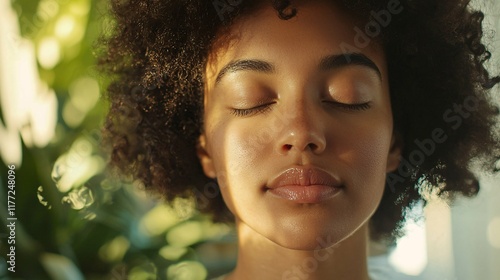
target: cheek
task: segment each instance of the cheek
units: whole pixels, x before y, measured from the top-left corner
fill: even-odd
[[[215,158],[215,165],[218,172],[223,172],[229,175],[234,175],[252,171],[255,167],[255,163],[259,156],[259,150],[265,149],[264,145],[256,138],[254,133],[252,133],[253,129],[240,125],[228,124],[230,125],[221,126],[216,130],[214,132],[214,151],[216,151]]]
[[[351,187],[353,195],[365,201],[364,205],[368,207],[373,207],[378,204],[383,193],[385,184],[387,159],[390,147],[392,131],[392,118],[380,117],[377,119],[362,123],[355,128],[351,128],[351,133],[346,133],[343,139],[346,147],[339,154],[339,159],[343,167],[348,183]]]
[[[269,160],[279,152],[275,150],[275,142],[277,137],[281,135],[286,124],[280,118],[273,116],[255,120],[251,119],[245,120],[240,120],[236,122],[229,122],[218,127],[214,132],[214,139],[217,143],[215,148],[220,151],[220,158],[224,160],[217,161],[217,169],[224,170],[228,174],[243,176],[239,178],[251,177],[253,173],[259,173],[263,163]]]
[[[234,213],[235,209],[234,205],[236,200],[240,198],[250,197],[255,191],[255,187],[262,183],[257,181],[260,166],[265,158],[264,155],[269,154],[270,146],[270,139],[262,133],[255,129],[255,123],[253,126],[242,123],[235,124],[231,123],[217,126],[211,134],[212,138],[213,158],[217,176],[217,180],[221,189],[222,194],[225,201],[230,210]]]

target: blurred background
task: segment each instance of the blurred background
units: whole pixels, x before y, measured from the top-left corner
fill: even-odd
[[[212,223],[208,218],[194,211],[192,201],[179,199],[171,205],[162,204],[142,192],[139,184],[113,181],[105,172],[106,157],[99,149],[100,129],[107,106],[101,96],[107,82],[95,69],[96,38],[108,30],[111,22],[106,16],[107,1],[87,0],[0,0],[0,217],[2,226],[0,230],[0,279],[206,279],[230,270],[234,265],[236,256],[235,233],[230,226]],[[460,200],[452,207],[437,202],[416,209],[414,215],[426,217],[409,223],[406,236],[400,240],[395,248],[390,248],[381,256],[399,271],[425,279],[500,279],[500,177],[483,177],[481,193],[474,199]],[[500,1],[475,1],[487,12],[485,26],[500,33]],[[7,256],[10,246],[7,242],[9,217],[16,217],[16,273],[8,272]],[[7,204],[7,177],[9,166],[15,166],[15,212],[11,216]],[[500,35],[488,42],[497,63],[500,57]]]

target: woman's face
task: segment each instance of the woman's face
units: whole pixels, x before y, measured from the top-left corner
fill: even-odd
[[[334,244],[348,237],[368,221],[380,202],[385,183],[386,173],[396,168],[399,161],[399,149],[393,141],[393,123],[389,97],[386,64],[382,48],[374,42],[350,55],[344,46],[355,46],[354,39],[356,35],[352,18],[338,9],[321,1],[312,1],[299,6],[297,16],[287,21],[279,19],[272,7],[265,7],[237,21],[230,29],[231,44],[213,50],[206,68],[204,132],[200,139],[199,156],[206,175],[217,179],[225,202],[236,218],[237,224],[243,224],[255,232],[284,247],[295,249],[316,249],[319,238]]]

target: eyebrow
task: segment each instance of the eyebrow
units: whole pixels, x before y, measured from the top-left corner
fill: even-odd
[[[381,72],[374,62],[362,53],[345,53],[343,54],[336,54],[327,56],[320,60],[319,69],[322,71],[327,71],[353,65],[365,66],[372,70],[374,70],[381,79]],[[252,71],[270,74],[275,72],[275,67],[270,63],[262,60],[254,59],[248,59],[244,60],[236,60],[229,63],[223,67],[216,77],[215,84],[218,84],[225,75],[229,73],[233,73],[239,71]]]
[[[247,70],[254,71],[264,73],[274,73],[275,69],[273,65],[268,62],[260,60],[255,60],[239,60],[233,61],[224,66],[218,74],[216,78],[215,84],[218,84],[225,74],[233,72]]]
[[[326,71],[344,67],[352,65],[364,66],[376,72],[380,79],[383,77],[380,70],[373,61],[363,54],[361,53],[346,53],[344,54],[337,54],[328,56],[323,58],[320,62],[319,67],[322,71]]]

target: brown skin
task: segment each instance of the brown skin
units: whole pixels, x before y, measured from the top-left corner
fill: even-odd
[[[226,279],[306,279],[368,279],[366,266],[368,235],[368,221],[380,202],[387,172],[397,169],[401,150],[394,137],[385,58],[381,47],[373,42],[360,52],[375,63],[381,74],[366,66],[350,65],[325,70],[318,66],[326,56],[342,54],[340,43],[345,42],[354,45],[354,20],[331,4],[315,1],[302,4],[296,17],[286,21],[280,20],[272,8],[267,6],[237,21],[230,29],[233,40],[223,48],[214,49],[206,69],[204,131],[200,138],[199,157],[205,173],[208,177],[217,178],[225,202],[235,217],[239,240],[239,251],[237,267]],[[305,204],[290,202],[270,195],[266,189],[271,180],[286,169],[298,166],[319,168],[340,179],[343,187],[337,195],[321,203]],[[244,59],[261,60],[272,66],[273,71],[243,70],[228,72],[216,83],[216,77],[228,63]],[[369,103],[368,108],[348,109],[330,102],[351,104]],[[234,114],[234,109],[256,108],[243,115]],[[303,265],[309,257],[311,270]]]

